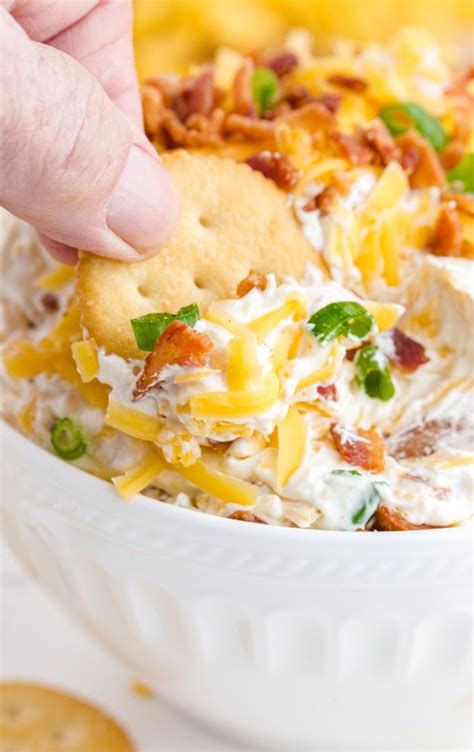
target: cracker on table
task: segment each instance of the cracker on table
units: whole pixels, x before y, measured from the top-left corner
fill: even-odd
[[[97,708],[70,695],[41,686],[19,682],[1,682],[0,687],[0,750],[13,750],[20,752],[35,752],[40,749],[49,752],[84,752],[88,750],[95,752],[133,752],[134,747],[127,735],[114,721]]]
[[[150,259],[130,265],[82,252],[78,266],[76,288],[83,325],[100,346],[124,357],[144,357],[137,348],[130,323],[131,319],[151,312],[166,311],[175,312],[182,306],[197,302],[203,315],[212,299],[234,297],[237,283],[248,275],[250,267],[259,272],[301,277],[308,263],[322,264],[319,256],[306,240],[297,221],[287,203],[287,196],[270,181],[246,165],[214,156],[200,156],[181,151],[163,155],[163,162],[175,179],[181,195],[181,216],[177,230],[166,246]]]

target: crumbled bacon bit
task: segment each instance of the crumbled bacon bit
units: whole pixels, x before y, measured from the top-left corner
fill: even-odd
[[[187,84],[187,79],[182,78],[176,74],[160,74],[147,80],[145,85],[156,88],[162,95],[165,107],[170,107],[174,97],[186,88]]]
[[[285,100],[281,101],[272,108],[266,111],[263,116],[265,120],[275,120],[284,116],[288,114],[292,109],[289,103]]]
[[[50,292],[47,292],[41,296],[41,303],[46,312],[51,313],[57,312],[59,309],[59,301],[57,296]]]
[[[470,194],[462,193],[458,193],[444,192],[442,195],[442,200],[449,203],[454,202],[458,209],[463,212],[471,216],[474,216],[474,195]]]
[[[342,95],[335,93],[329,93],[316,96],[312,96],[304,86],[298,85],[292,85],[283,92],[283,100],[290,105],[291,109],[297,109],[309,104],[315,104],[325,109],[332,114],[336,113],[339,108],[342,101]]]
[[[326,108],[330,113],[335,114],[339,109],[342,101],[342,97],[338,94],[331,94],[327,93],[313,98],[312,102],[313,101],[320,104]]]
[[[336,86],[358,93],[362,93],[366,91],[368,87],[368,82],[358,77],[349,76],[344,74],[335,74],[330,75],[327,79],[328,82]]]
[[[448,256],[457,257],[461,255],[463,243],[463,226],[459,218],[458,212],[456,208],[447,204],[443,204],[440,210],[432,239],[429,246],[432,253],[438,256]]]
[[[211,67],[207,67],[202,73],[192,78],[185,79],[172,98],[171,103],[172,108],[180,120],[184,122],[193,114],[210,115],[215,105],[215,92],[213,80],[213,72]]]
[[[408,372],[414,372],[422,365],[429,362],[424,346],[420,343],[405,334],[397,328],[391,330],[380,335],[379,339],[384,350],[383,342],[389,339],[389,343],[386,352],[386,354],[391,361],[404,370]]]
[[[458,140],[453,140],[446,146],[440,154],[440,160],[445,170],[450,170],[458,164],[464,155],[465,151],[465,146],[463,142]]]
[[[156,341],[153,351],[146,358],[143,370],[137,380],[133,394],[134,400],[138,399],[150,390],[159,384],[161,371],[166,365],[197,366],[206,366],[209,362],[209,356],[213,346],[211,339],[205,334],[198,332],[183,322],[178,320],[171,323]]]
[[[145,130],[148,135],[153,136],[159,129],[161,120],[161,116],[165,106],[162,93],[156,86],[146,85],[142,87],[142,101],[144,120]]]
[[[398,460],[427,457],[433,454],[437,451],[440,440],[444,439],[462,428],[462,424],[448,419],[432,419],[405,430],[401,433],[390,437],[388,444],[389,452],[391,456]]]
[[[334,185],[329,184],[319,193],[308,201],[303,207],[303,211],[307,212],[319,210],[322,215],[327,215],[331,210],[335,201],[340,194]]]
[[[194,113],[189,116],[186,122],[186,126],[189,130],[189,133],[198,132],[209,137],[220,138],[223,124],[225,117],[225,113],[223,109],[216,107],[209,117],[199,113]]]
[[[359,349],[361,349],[362,345],[360,345],[347,350],[346,349],[345,357],[348,361],[353,362]]]
[[[334,185],[327,185],[320,194],[316,195],[316,202],[320,212],[323,216],[327,215],[331,210],[333,206],[339,195],[339,193]]]
[[[303,105],[308,103],[312,98],[308,90],[304,86],[298,85],[291,85],[286,91],[284,95],[284,99],[289,103],[292,108],[297,108]]]
[[[210,115],[214,106],[214,93],[213,72],[211,68],[207,68],[203,73],[196,77],[194,84],[191,90],[189,100],[189,114],[198,113],[204,115]]]
[[[404,150],[400,155],[399,161],[403,169],[409,178],[411,177],[417,167],[420,160],[420,153],[416,147],[409,147]]]
[[[265,290],[267,286],[267,280],[266,276],[258,272],[254,269],[251,269],[248,274],[247,277],[240,281],[237,287],[237,295],[240,299],[253,289],[257,289],[261,291]]]
[[[334,120],[334,113],[329,110],[327,106],[323,103],[315,99],[305,104],[297,109],[293,110],[281,118],[279,122],[283,122],[293,127],[299,127],[306,129],[314,134],[320,131],[326,131],[333,126]]]
[[[411,187],[416,188],[437,187],[444,188],[446,184],[446,178],[439,158],[437,154],[430,144],[415,130],[410,130],[398,137],[396,144],[400,150],[400,162],[405,169],[404,161],[410,153],[409,162],[412,171],[408,172]]]
[[[161,120],[161,135],[165,140],[165,145],[172,148],[180,146],[188,147],[201,146],[219,143],[220,139],[211,119],[207,131],[199,130],[195,128],[190,128],[182,123],[176,114],[173,110],[165,110]],[[197,118],[195,114],[192,118]]]
[[[401,531],[414,530],[433,529],[433,526],[422,524],[418,525],[410,522],[398,511],[384,505],[380,505],[376,511],[373,529],[380,531]]]
[[[396,159],[398,152],[394,139],[383,122],[377,117],[365,131],[365,137],[368,145],[372,147],[380,158],[383,165],[388,164]]]
[[[235,113],[242,115],[256,116],[255,104],[252,95],[252,78],[255,67],[252,59],[246,58],[236,73],[234,78],[233,87],[233,101],[234,105],[233,109]]]
[[[317,393],[323,400],[328,401],[338,401],[338,396],[337,389],[335,384],[330,384],[325,386],[320,384],[317,388]]]
[[[385,447],[382,437],[374,429],[366,430],[358,428],[350,428],[339,427],[333,424],[330,430],[337,449],[344,460],[350,464],[358,466],[369,471],[378,473],[383,471],[385,463],[384,459]]]
[[[220,106],[222,99],[222,92],[214,86],[212,67],[206,67],[199,75],[185,79],[172,75],[163,75],[150,79],[142,88],[144,118],[147,135],[157,144],[166,148],[203,146],[219,144],[221,140],[222,128],[225,116],[224,110]]]
[[[467,85],[474,79],[474,66],[470,66],[468,69],[452,81],[445,91],[445,95],[462,96],[469,96],[466,90]]]
[[[237,511],[228,516],[228,519],[232,519],[254,523],[267,524],[263,520],[259,518],[254,514],[250,512],[241,511]]]
[[[274,181],[278,187],[284,190],[289,191],[295,186],[299,179],[299,172],[293,164],[288,156],[279,152],[272,152],[265,150],[252,156],[246,160],[247,164],[254,170],[261,172],[265,177]]]
[[[272,70],[278,77],[281,77],[288,74],[298,66],[298,58],[292,51],[285,50],[271,56],[266,62],[266,66]]]
[[[267,120],[254,118],[236,113],[229,113],[224,122],[223,129],[225,134],[238,135],[254,140],[264,140],[268,138],[272,135],[274,127],[273,122]]]
[[[317,200],[317,196],[313,196],[312,198],[308,200],[304,206],[303,205],[302,210],[305,212],[310,212],[315,211],[318,209]]]
[[[184,123],[191,112],[189,105],[190,94],[191,94],[189,86],[188,86],[177,93],[172,99],[171,108],[182,123]]]
[[[361,131],[353,134],[346,134],[339,131],[333,131],[330,136],[338,146],[342,156],[352,164],[357,165],[365,165],[371,163],[373,159],[373,151],[364,142],[364,137]]]

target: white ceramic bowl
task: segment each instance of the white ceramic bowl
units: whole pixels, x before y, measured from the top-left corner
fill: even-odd
[[[11,546],[26,566],[87,624],[103,642],[176,705],[205,722],[250,744],[289,749],[309,745],[338,749],[469,747],[472,706],[471,683],[472,605],[472,536],[469,528],[409,533],[360,534],[275,528],[217,518],[171,506],[142,497],[128,504],[121,502],[111,486],[60,461],[6,426],[4,430],[4,526]]]

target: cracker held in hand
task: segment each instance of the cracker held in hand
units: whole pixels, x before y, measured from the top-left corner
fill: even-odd
[[[134,747],[125,733],[116,723],[95,707],[66,694],[40,686],[14,682],[5,682],[0,684],[0,749],[30,752],[45,750],[51,752],[133,752]]]
[[[321,263],[316,253],[303,236],[299,226],[286,202],[287,198],[273,183],[246,165],[213,156],[198,156],[179,151],[163,156],[163,162],[177,183],[181,196],[181,218],[177,230],[167,245],[152,258],[135,264],[127,264],[82,252],[77,273],[77,291],[83,325],[100,346],[123,357],[142,357],[136,346],[130,319],[154,312],[175,312],[181,307],[195,302],[203,315],[213,299],[235,297],[236,287],[252,268],[259,272],[298,277],[303,274],[308,263]]]

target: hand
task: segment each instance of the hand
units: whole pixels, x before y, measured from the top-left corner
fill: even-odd
[[[0,133],[0,204],[35,227],[48,250],[61,261],[74,262],[78,247],[125,261],[134,261],[151,256],[172,232],[178,217],[178,201],[175,188],[143,132],[141,110],[131,42],[131,7],[128,0],[0,0],[0,30],[2,49],[0,72],[1,110]]]

